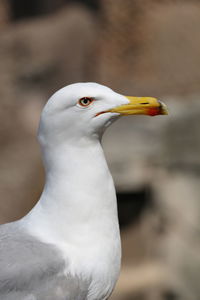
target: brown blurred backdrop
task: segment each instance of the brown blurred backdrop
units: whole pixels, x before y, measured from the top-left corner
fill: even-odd
[[[171,114],[167,117],[149,117],[122,118],[107,131],[104,138],[104,149],[117,187],[119,212],[123,247],[123,265],[120,279],[112,296],[112,300],[200,300],[200,294],[200,115],[200,2],[196,0],[78,0],[0,0],[0,223],[17,219],[26,214],[39,198],[44,182],[44,177],[36,135],[40,112],[45,102],[53,92],[67,84],[82,81],[95,81],[108,86],[123,94],[159,97],[168,104]]]

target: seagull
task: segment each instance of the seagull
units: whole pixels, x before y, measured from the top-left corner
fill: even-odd
[[[154,98],[146,97],[126,97],[105,86],[95,83],[84,82],[69,85],[59,90],[49,99],[42,112],[38,133],[38,138],[41,148],[46,177],[44,188],[39,200],[32,210],[20,220],[6,224],[0,225],[0,300],[107,300],[114,288],[120,272],[121,248],[115,188],[106,162],[101,144],[102,135],[106,128],[121,115],[133,115],[137,114],[152,115],[167,114],[167,109],[165,105]]]

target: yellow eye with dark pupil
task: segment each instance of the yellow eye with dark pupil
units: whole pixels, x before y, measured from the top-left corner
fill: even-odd
[[[78,103],[79,103],[79,105],[86,107],[90,105],[94,100],[92,98],[86,97],[84,97],[80,99]]]

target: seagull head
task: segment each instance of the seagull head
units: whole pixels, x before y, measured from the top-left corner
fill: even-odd
[[[99,138],[108,126],[121,115],[131,115],[140,114],[153,116],[154,115],[167,114],[166,106],[155,98],[147,97],[131,97],[122,95],[105,86],[95,83],[76,83],[67,86],[59,90],[50,98],[45,106],[41,115],[41,119],[39,129],[39,140],[42,144],[51,143],[55,144],[64,142],[66,139],[72,142],[87,139]]]

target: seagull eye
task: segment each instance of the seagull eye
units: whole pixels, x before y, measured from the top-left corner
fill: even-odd
[[[80,99],[79,98],[78,104],[83,107],[86,107],[90,105],[94,100],[93,98],[88,97],[84,97]]]

